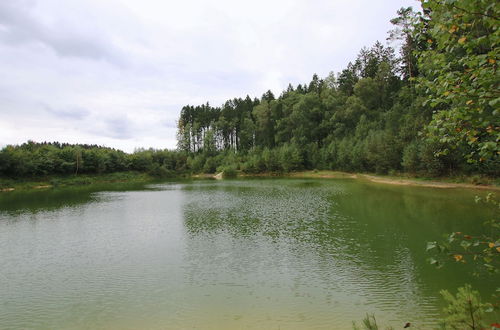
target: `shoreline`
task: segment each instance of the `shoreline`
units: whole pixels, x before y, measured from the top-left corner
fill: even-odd
[[[298,172],[291,175],[292,177],[329,178],[349,178],[368,181],[375,183],[394,185],[428,187],[432,188],[449,189],[460,188],[499,191],[500,191],[500,186],[492,184],[476,184],[464,182],[449,182],[435,178],[428,179],[424,178],[397,177],[372,174],[339,172],[335,171],[322,171],[309,173],[307,172]]]
[[[372,175],[362,174],[361,173],[360,178],[376,183],[396,185],[413,186],[429,187],[433,188],[448,189],[461,188],[472,189],[485,190],[500,191],[500,186],[485,184],[459,183],[432,180],[428,181],[420,181],[415,179],[397,178],[386,178]]]
[[[234,178],[249,178],[256,177],[269,178],[273,177],[292,178],[339,179],[355,179],[374,183],[405,186],[415,186],[444,189],[453,189],[457,188],[496,191],[500,191],[500,186],[490,183],[482,183],[476,184],[464,181],[463,178],[425,178],[402,176],[388,176],[372,174],[343,172],[326,170],[322,171],[308,170],[310,171],[304,171],[285,173],[273,173],[269,172],[254,174],[246,174],[240,173]],[[96,175],[90,175],[84,174],[76,176],[50,176],[42,178],[24,179],[12,179],[0,178],[0,192],[22,191],[29,190],[43,190],[61,187],[112,183],[145,183],[157,181],[163,179],[154,177],[146,173],[136,172],[119,172],[115,173]],[[223,172],[212,174],[194,174],[186,177],[188,178],[197,179],[214,179],[219,180],[223,179]],[[170,179],[177,179],[186,178],[185,176],[178,176]],[[450,182],[447,180],[461,180],[461,182]],[[465,179],[472,180],[472,176]],[[486,181],[492,181],[495,179],[489,179]]]
[[[375,183],[384,184],[406,186],[415,186],[445,189],[453,189],[457,188],[500,191],[500,186],[493,184],[489,184],[480,183],[476,184],[467,182],[450,182],[445,180],[455,180],[458,178],[443,178],[444,180],[438,178],[406,177],[404,176],[400,177],[360,173],[353,173],[337,171],[328,171],[330,170],[318,171],[311,170],[307,171],[293,172],[284,174],[268,173],[264,173],[253,175],[238,175],[238,177],[282,177],[305,178],[311,178],[342,179],[355,179],[367,181]]]
[[[453,189],[457,188],[496,191],[500,191],[500,186],[490,183],[480,183],[476,184],[462,181],[463,182],[450,182],[446,180],[461,180],[453,177],[445,178],[428,178],[418,177],[378,175],[374,174],[356,173],[343,172],[339,171],[325,170],[319,171],[310,170],[304,171],[285,173],[278,173],[270,172],[251,174],[238,173],[237,178],[305,178],[328,179],[355,179],[367,181],[374,183],[405,186],[414,186],[444,189]],[[198,179],[214,179],[219,180],[223,177],[222,173],[207,174],[205,173],[192,175],[191,178]],[[472,180],[471,176],[466,178]],[[491,177],[489,180],[494,181]]]
[[[24,191],[33,190],[43,190],[61,187],[81,186],[111,183],[145,183],[154,181],[156,179],[146,173],[134,172],[115,172],[117,173],[103,174],[85,174],[66,176],[51,176],[36,178],[10,179],[11,178],[0,178],[0,192]]]

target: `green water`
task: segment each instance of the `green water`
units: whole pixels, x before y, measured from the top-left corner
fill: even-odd
[[[434,326],[442,302],[438,293],[441,288],[453,289],[467,282],[487,296],[495,287],[495,278],[481,280],[468,275],[467,266],[451,265],[439,270],[426,263],[425,242],[441,238],[442,233],[454,231],[477,233],[490,211],[474,204],[473,197],[483,192],[452,189],[448,190],[384,185],[348,180],[257,179],[247,180],[175,182],[145,186],[117,185],[0,194],[0,329],[349,329],[353,320],[361,320],[366,313],[374,313],[380,323],[391,324],[398,328],[408,321],[425,329]]]

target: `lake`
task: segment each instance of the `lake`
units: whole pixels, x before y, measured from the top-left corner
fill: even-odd
[[[349,179],[247,179],[218,181],[212,180],[172,182],[144,185],[119,184],[4,193],[0,193],[0,329],[350,329],[353,320],[360,321],[368,313],[374,313],[380,324],[390,324],[399,328],[407,322],[426,328],[435,326],[442,303],[438,290],[453,289],[469,282],[486,296],[497,287],[494,279],[479,279],[472,276],[468,265],[451,264],[439,270],[427,263],[426,242],[453,231],[478,233],[480,223],[488,219],[492,212],[474,203],[474,196],[486,194],[480,191],[384,185]]]

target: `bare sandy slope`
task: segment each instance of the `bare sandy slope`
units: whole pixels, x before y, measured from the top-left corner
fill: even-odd
[[[456,183],[437,181],[424,181],[415,179],[397,178],[363,174],[357,174],[333,171],[320,171],[316,172],[312,171],[301,172],[292,173],[288,176],[296,177],[315,178],[348,178],[364,180],[377,183],[395,185],[416,186],[437,188],[446,189],[458,188],[475,189],[496,191],[500,191],[500,187],[492,185],[479,185],[464,183]]]

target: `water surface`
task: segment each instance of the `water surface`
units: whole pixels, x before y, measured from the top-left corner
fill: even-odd
[[[427,329],[435,324],[442,302],[437,291],[444,288],[452,290],[466,282],[488,295],[495,287],[494,280],[479,280],[469,275],[467,266],[453,265],[437,270],[426,263],[425,242],[440,238],[443,233],[458,231],[477,233],[491,212],[473,203],[474,196],[485,193],[475,191],[382,185],[351,180],[286,179],[175,182],[145,186],[119,185],[4,193],[0,194],[0,328],[13,329],[323,329],[350,329],[353,320],[361,320],[366,313],[375,313],[379,322],[399,327],[408,321]]]

